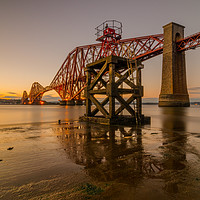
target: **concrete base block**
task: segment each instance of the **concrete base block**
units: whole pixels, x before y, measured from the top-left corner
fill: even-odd
[[[159,97],[159,107],[190,107],[189,95],[185,94],[161,94]]]
[[[64,105],[65,106],[66,105],[66,101],[60,101],[60,103],[59,101],[60,105]]]
[[[66,100],[66,105],[70,106],[74,106],[75,104],[75,100],[68,100],[67,102]]]
[[[77,105],[83,105],[83,100],[76,100],[75,103]]]
[[[89,122],[102,124],[107,125],[121,125],[132,126],[137,124],[137,119],[131,116],[119,116],[112,118],[106,118],[101,116],[97,116],[93,117],[84,116],[79,118],[80,121],[84,121]],[[142,115],[142,117],[140,121],[140,124],[144,125],[145,124],[150,124],[151,118],[146,116]]]
[[[73,106],[75,105],[75,101],[73,100],[69,100],[67,101],[60,101],[60,105],[63,105],[66,106],[64,105]]]

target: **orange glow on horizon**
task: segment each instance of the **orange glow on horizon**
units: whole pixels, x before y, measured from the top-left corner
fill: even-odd
[[[44,101],[40,101],[40,105],[43,105],[44,103]]]

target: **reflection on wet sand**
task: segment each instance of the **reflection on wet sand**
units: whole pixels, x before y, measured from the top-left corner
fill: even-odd
[[[177,170],[185,168],[185,166],[184,162],[186,159],[186,147],[187,138],[186,129],[186,125],[184,120],[185,112],[184,108],[182,109],[177,110],[176,108],[170,108],[163,110],[163,111],[166,117],[164,118],[163,123],[163,129],[165,130],[163,133],[163,142],[165,145],[165,149],[163,153],[163,157],[166,170],[167,169],[172,169]],[[172,152],[174,156],[169,156],[172,155]]]
[[[61,124],[55,123],[32,122],[28,124],[21,124],[5,126],[0,126],[1,148],[0,167],[0,199],[79,199],[90,199],[147,200],[163,199],[170,200],[178,199],[185,200],[189,199],[196,200],[200,200],[200,136],[199,129],[200,111],[197,107],[185,108],[158,108],[154,106],[149,107],[148,115],[153,114],[151,126],[137,127],[129,127],[115,126],[111,127],[94,124],[79,123],[75,114],[81,111],[80,107],[68,108],[66,109],[54,107],[49,111],[50,107],[47,108],[46,116],[52,116],[48,114],[58,109],[63,111],[56,113],[56,119],[61,119]],[[43,118],[42,113],[38,111],[39,119]],[[62,115],[61,114],[67,110],[69,112]],[[26,107],[25,110],[30,109],[30,107]],[[11,151],[7,149],[14,147]]]
[[[132,127],[131,128],[125,127],[105,126],[94,124],[82,124],[82,127],[78,130],[86,130],[83,132],[77,130],[75,131],[68,132],[69,128],[62,128],[59,130],[63,133],[59,137],[70,159],[72,159],[76,164],[84,165],[86,170],[89,175],[99,181],[112,181],[117,180],[117,182],[125,183],[133,185],[137,185],[143,178],[145,176],[152,176],[158,173],[162,170],[162,165],[154,157],[149,154],[145,153],[142,143],[142,128]]]
[[[187,151],[187,142],[186,121],[185,117],[187,109],[181,108],[162,108],[162,127],[161,131],[151,132],[149,135],[149,130],[142,127],[103,126],[96,124],[91,124],[83,123],[76,126],[72,124],[72,127],[61,126],[57,130],[58,137],[69,158],[77,164],[84,166],[87,174],[97,182],[101,182],[123,184],[122,188],[118,188],[120,194],[116,199],[122,199],[122,196],[127,195],[127,190],[131,193],[124,199],[132,199],[133,197],[137,199],[155,199],[159,198],[166,199],[174,199],[174,195],[178,198],[186,199],[190,196],[197,197],[197,186],[189,182],[190,179],[188,169],[188,165],[186,157]],[[156,191],[159,195],[152,194],[151,189]],[[161,141],[162,146],[155,146]],[[194,186],[194,192],[190,189]],[[152,152],[158,152],[157,154]]]
[[[165,170],[168,170],[168,174],[165,178],[166,182],[165,188],[167,192],[173,193],[177,193],[179,192],[178,183],[180,183],[181,179],[183,178],[182,173],[173,173],[184,169],[184,173],[187,173],[186,164],[186,143],[187,143],[186,124],[185,118],[186,112],[186,108],[163,108],[162,110],[164,118],[163,119],[163,147],[164,147],[162,152],[163,158],[163,166]],[[170,176],[173,174],[174,177],[172,181]]]

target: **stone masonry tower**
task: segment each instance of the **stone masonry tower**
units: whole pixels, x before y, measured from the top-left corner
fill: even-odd
[[[162,107],[188,107],[190,106],[189,97],[187,89],[186,76],[185,53],[183,52],[177,52],[176,47],[176,42],[180,39],[184,38],[184,26],[172,22],[162,27],[164,28],[164,37],[163,56],[162,75],[162,79],[161,92],[159,98],[159,106]]]

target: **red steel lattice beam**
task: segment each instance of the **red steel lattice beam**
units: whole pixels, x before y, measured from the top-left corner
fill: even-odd
[[[60,96],[62,100],[66,100],[79,99],[80,95],[84,88],[86,83],[84,67],[89,63],[94,62],[99,59],[104,55],[116,55],[122,57],[144,61],[156,56],[162,54],[163,50],[163,42],[164,44],[163,34],[156,34],[158,35],[153,35],[141,37],[126,39],[118,41],[115,46],[113,45],[109,52],[105,52],[106,50],[102,48],[101,43],[82,46],[77,47],[69,53],[66,59],[58,71],[47,90],[54,89]],[[200,32],[180,40],[177,43],[177,51],[184,51],[195,48],[200,46]],[[43,89],[39,94],[35,96],[31,93],[30,97],[34,96],[33,100],[35,99],[41,94],[42,96],[45,91],[46,93],[46,89]]]
[[[69,53],[66,59],[57,73],[50,85],[50,87],[57,91],[60,96],[63,100],[69,100],[77,98],[80,98],[80,91],[82,91],[85,86],[85,72],[84,70],[86,65],[99,59],[105,54],[105,49],[102,49],[101,42],[97,44],[87,45],[78,47]],[[162,53],[163,47],[163,34],[159,34],[157,35],[153,35],[135,38],[121,40],[108,51],[110,52],[106,52],[106,55],[116,55],[122,57],[144,61],[150,58],[158,55]]]
[[[200,32],[198,33],[197,33],[193,35],[187,37],[178,41],[177,42],[177,50],[180,51],[185,51],[191,49],[195,49],[195,48],[200,46]]]

